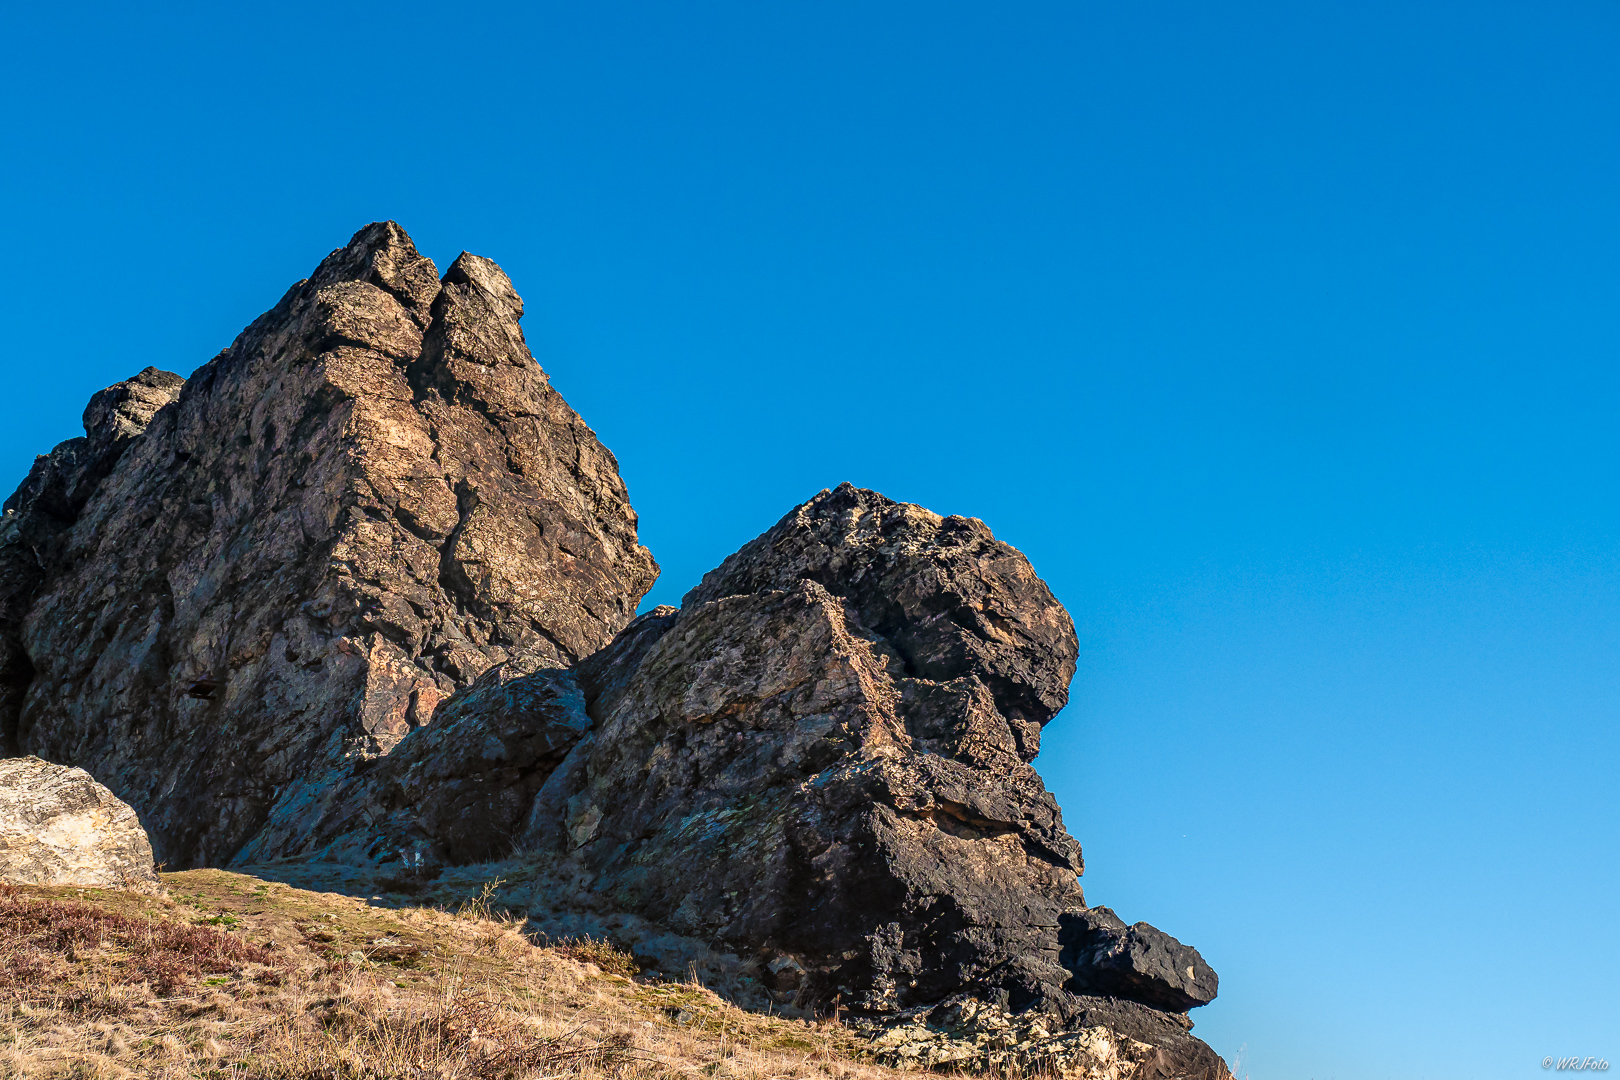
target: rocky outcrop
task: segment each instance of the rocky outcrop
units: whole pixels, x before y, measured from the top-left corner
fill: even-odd
[[[975,520],[947,518],[846,485],[812,499],[705,578],[676,613],[660,616],[578,669],[594,724],[591,741],[574,749],[584,766],[536,805],[525,840],[561,852],[597,874],[596,889],[682,932],[792,961],[776,975],[780,992],[886,1013],[939,1000],[969,985],[1005,988],[1021,1009],[1067,980],[1049,937],[1061,911],[1080,906],[1080,851],[1031,765],[1040,727],[1065,701],[1077,650],[1072,623],[1024,559]]]
[[[366,227],[188,380],[150,370],[97,395],[85,415],[86,433],[42,458],[6,507],[0,562],[0,747],[83,766],[143,812],[160,858],[176,867],[229,861],[273,821],[292,831],[327,806],[332,778],[390,749],[431,716],[440,701],[514,655],[562,668],[601,648],[628,622],[655,575],[612,456],[551,387],[523,341],[520,299],[496,264],[464,252],[442,277],[393,222]]]
[[[1078,881],[1082,855],[1032,764],[1042,727],[1064,704],[1078,649],[1072,622],[1026,561],[975,519],[947,518],[847,485],[818,495],[726,561],[674,608],[650,611],[570,671],[498,668],[444,705],[436,722],[348,779],[337,804],[361,813],[329,813],[305,839],[307,857],[372,860],[418,873],[480,853],[528,856],[535,904],[563,895],[573,907],[624,914],[752,959],[773,998],[802,1007],[847,1009],[892,1060],[941,1065],[962,1061],[1116,1062],[1124,1077],[1153,1064],[1165,1076],[1223,1076],[1218,1057],[1189,1034],[1185,1011],[1214,997],[1215,976],[1196,952],[1145,924],[1127,927],[1104,908],[1087,909]]]
[[[415,888],[500,859],[508,897],[561,928],[595,917],[733,960],[763,1004],[842,1014],[897,1063],[1047,1068],[1062,1076],[1226,1078],[1225,1066],[1191,1031],[1187,1011],[1214,999],[1218,982],[1197,952],[1156,929],[1084,903],[1081,852],[1034,767],[1043,727],[1065,705],[1079,650],[1072,621],[1024,557],[974,519],[943,516],[848,485],[815,496],[717,567],[675,607],[631,617],[655,575],[611,455],[551,388],[518,329],[523,305],[496,264],[464,253],[441,277],[393,223],[366,227],[189,380],[150,370],[95,396],[85,433],[39,460],[0,524],[0,749],[83,766],[137,808],[170,865],[312,861],[368,867],[369,881]]]
[[[151,892],[161,889],[154,867],[152,848],[134,810],[80,769],[64,767],[29,757],[0,760],[0,881],[6,884],[122,888]]]

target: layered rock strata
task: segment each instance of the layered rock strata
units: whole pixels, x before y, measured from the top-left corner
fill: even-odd
[[[59,766],[31,757],[0,759],[0,882],[8,884],[131,889],[146,892],[161,891],[150,844],[135,812],[82,769]]]
[[[0,748],[83,766],[145,815],[159,857],[173,867],[227,862],[270,822],[319,813],[333,774],[384,752],[431,717],[440,701],[515,654],[565,667],[601,648],[628,622],[656,575],[612,456],[551,386],[523,340],[521,300],[496,263],[464,252],[442,276],[395,223],[367,226],[189,379],[149,370],[96,396],[85,416],[86,434],[44,456],[6,506],[0,541]]]

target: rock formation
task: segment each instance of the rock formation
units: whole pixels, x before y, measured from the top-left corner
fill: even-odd
[[[947,1065],[982,1041],[1029,1061],[1104,1054],[1136,1068],[1149,1060],[1177,1075],[1221,1076],[1219,1060],[1187,1031],[1186,1010],[1214,999],[1217,978],[1196,952],[1144,923],[1129,928],[1105,908],[1086,908],[1078,882],[1080,850],[1032,765],[1042,727],[1065,703],[1078,649],[1072,622],[1026,560],[975,519],[947,518],[846,485],[816,496],[711,572],[678,609],[655,609],[570,671],[507,662],[443,705],[433,724],[343,780],[327,817],[281,839],[278,853],[396,865],[412,872],[520,851],[530,855],[537,899],[565,893],[573,906],[620,912],[753,959],[777,1002],[847,1008],[895,1059]]]
[[[373,880],[426,881],[453,867],[498,860],[527,907],[614,915],[737,957],[782,1006],[844,1013],[888,1059],[926,1064],[1044,1064],[1065,1075],[1224,1078],[1219,1057],[1190,1034],[1186,1011],[1214,999],[1217,978],[1195,951],[1154,928],[1084,904],[1081,853],[1033,766],[1043,727],[1065,704],[1079,649],[1072,621],[1024,557],[974,519],[946,517],[848,485],[820,493],[722,563],[675,607],[631,617],[655,575],[611,456],[549,386],[517,328],[523,305],[495,264],[464,253],[441,278],[392,222],[367,227],[187,382],[150,370],[97,396],[85,416],[87,434],[44,457],[9,503],[0,542],[0,739],[11,748],[86,767],[140,809],[162,857],[183,864],[317,860],[371,868]]]
[[[326,776],[352,759],[384,753],[488,667],[519,654],[564,667],[597,650],[628,622],[656,575],[611,455],[547,382],[518,329],[523,304],[495,263],[464,253],[442,277],[396,224],[366,227],[188,380],[150,370],[97,395],[85,415],[86,433],[42,458],[6,507],[0,542],[0,740],[8,749],[81,765],[143,811],[160,858],[173,867],[227,862],[271,820],[323,800]]]
[[[54,765],[32,757],[0,759],[0,883],[136,889],[142,891],[159,891],[152,849],[135,812],[82,769]]]

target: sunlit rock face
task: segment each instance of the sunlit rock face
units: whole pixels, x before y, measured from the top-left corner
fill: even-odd
[[[0,759],[0,883],[16,885],[71,886],[156,892],[161,888],[155,869],[152,848],[135,812],[81,769],[56,765],[31,757]]]
[[[227,862],[273,820],[293,821],[319,808],[331,770],[387,751],[487,668],[518,653],[564,667],[600,648],[628,622],[656,575],[612,456],[553,389],[523,340],[521,299],[495,263],[464,253],[442,276],[393,222],[367,226],[189,379],[149,370],[96,396],[86,414],[86,434],[43,457],[7,506],[0,548],[0,733],[3,748],[83,766],[144,814],[159,857],[173,867]]]

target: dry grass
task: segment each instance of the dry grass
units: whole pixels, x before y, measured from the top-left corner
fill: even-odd
[[[586,936],[574,938],[564,938],[558,941],[555,946],[562,954],[582,963],[593,964],[608,974],[628,977],[639,974],[640,970],[632,955],[607,941]]]
[[[0,894],[0,1076],[38,1078],[214,1078],[230,1080],[533,1080],[545,1077],[619,1080],[822,1077],[875,1080],[903,1075],[860,1060],[861,1042],[839,1025],[763,1016],[738,1010],[695,982],[638,981],[632,958],[606,942],[583,937],[536,947],[490,903],[491,888],[454,913],[432,908],[385,909],[219,870],[165,875],[169,898],[73,889],[13,889]]]

